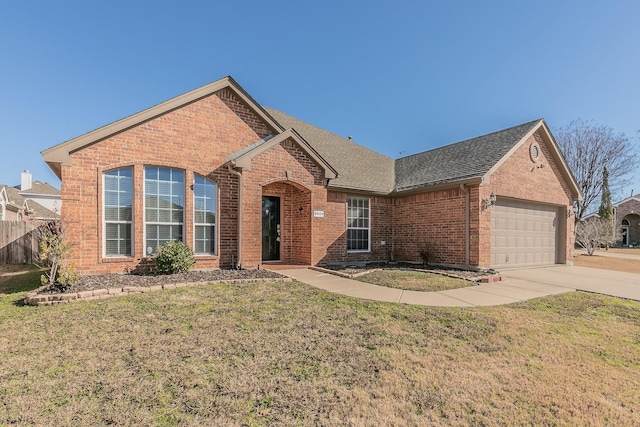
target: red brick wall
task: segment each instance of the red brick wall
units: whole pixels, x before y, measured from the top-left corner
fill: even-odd
[[[422,262],[421,251],[428,253],[428,263],[466,264],[465,234],[466,230],[466,192],[459,188],[422,193],[396,198],[393,204],[393,215],[394,219],[393,242],[394,256],[396,260],[418,262]]]
[[[492,191],[499,197],[507,197],[555,205],[559,207],[559,218],[562,222],[558,224],[559,238],[564,244],[560,243],[559,252],[560,259],[572,264],[574,253],[574,218],[567,218],[567,210],[572,206],[571,193],[560,173],[558,166],[551,156],[544,140],[537,132],[517,149],[497,170],[490,178],[489,182],[479,188],[479,197],[474,200],[474,210],[479,213],[479,266],[490,266],[491,208],[484,210],[483,201],[489,198]],[[529,153],[530,146],[533,141],[537,141],[541,149],[540,157],[538,162],[532,162]]]
[[[222,166],[227,157],[273,132],[228,90],[224,90],[98,142],[71,155],[71,165],[62,167],[62,194],[65,219],[70,222],[70,237],[74,244],[73,261],[79,271],[87,273],[119,272],[136,267],[144,255],[143,173],[145,164],[178,168],[185,170],[185,231],[186,243],[192,247],[192,194],[189,188],[195,172],[208,177],[218,184],[220,212],[217,226],[219,230],[219,255],[197,257],[197,268],[212,268],[229,264],[237,249],[237,194],[238,178]],[[130,258],[102,258],[102,173],[107,170],[124,166],[134,166],[134,256]]]
[[[262,222],[262,196],[277,196],[281,198],[281,242],[280,253],[282,263],[312,264],[312,246],[314,228],[312,224],[312,200],[325,197],[326,191],[323,185],[323,173],[321,168],[312,160],[291,140],[285,140],[279,145],[275,146],[255,157],[251,163],[251,170],[243,171],[243,226],[242,267],[247,268],[254,268],[262,263],[262,244],[261,240]],[[301,213],[299,207],[303,208]]]

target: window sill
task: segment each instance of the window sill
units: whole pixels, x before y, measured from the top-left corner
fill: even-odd
[[[199,260],[218,259],[219,257],[218,255],[208,254],[194,254],[194,258]]]
[[[372,251],[369,249],[365,250],[347,250],[347,253],[369,253]]]
[[[133,257],[128,256],[125,256],[121,257],[112,257],[102,258],[102,263],[113,263],[130,262],[135,260],[135,258]]]

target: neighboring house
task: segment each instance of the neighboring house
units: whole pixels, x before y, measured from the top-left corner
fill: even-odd
[[[632,196],[614,204],[614,223],[620,228],[622,235],[620,243],[623,246],[632,246],[640,244],[640,196]]]
[[[61,203],[60,191],[49,184],[38,181],[32,182],[32,177],[30,172],[25,170],[21,176],[21,185],[13,187],[5,185],[0,185],[0,220],[9,221],[50,220],[59,218]]]
[[[76,267],[84,273],[121,272],[135,267],[161,243],[175,239],[184,241],[196,252],[197,268],[231,267],[255,268],[264,263],[313,264],[383,260],[421,261],[423,254],[433,263],[495,267],[571,263],[573,258],[573,218],[569,218],[573,202],[582,196],[544,120],[537,120],[466,141],[395,160],[275,110],[263,108],[229,76],[44,151],[43,158],[62,181],[63,216],[70,219],[69,233],[76,245],[73,256]]]

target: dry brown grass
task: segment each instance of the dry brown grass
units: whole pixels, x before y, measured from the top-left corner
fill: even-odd
[[[597,251],[593,256],[585,255],[580,255],[574,259],[574,265],[578,266],[595,268],[632,273],[640,274],[640,260],[617,258],[601,255],[600,256]]]
[[[362,276],[357,277],[356,280],[362,281],[367,283],[399,289],[431,292],[468,287],[474,285],[474,283],[464,280],[431,273],[417,271],[385,269],[386,270],[377,270]]]
[[[640,248],[610,248],[609,250],[610,252],[619,253],[623,254],[636,255],[640,256]]]
[[[22,307],[19,302],[23,294],[0,294],[0,425],[213,425],[248,426],[343,425],[360,426],[471,425],[640,425],[640,303],[578,292],[506,306],[473,309],[420,307],[360,300],[332,294],[297,283],[255,284],[189,288],[49,307]]]

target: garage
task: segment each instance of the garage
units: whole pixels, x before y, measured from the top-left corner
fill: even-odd
[[[492,227],[491,240],[491,266],[495,268],[504,267],[517,267],[533,265],[555,264],[557,262],[558,222],[559,208],[551,205],[539,204],[524,201],[498,198],[495,205],[491,207],[491,223]]]

